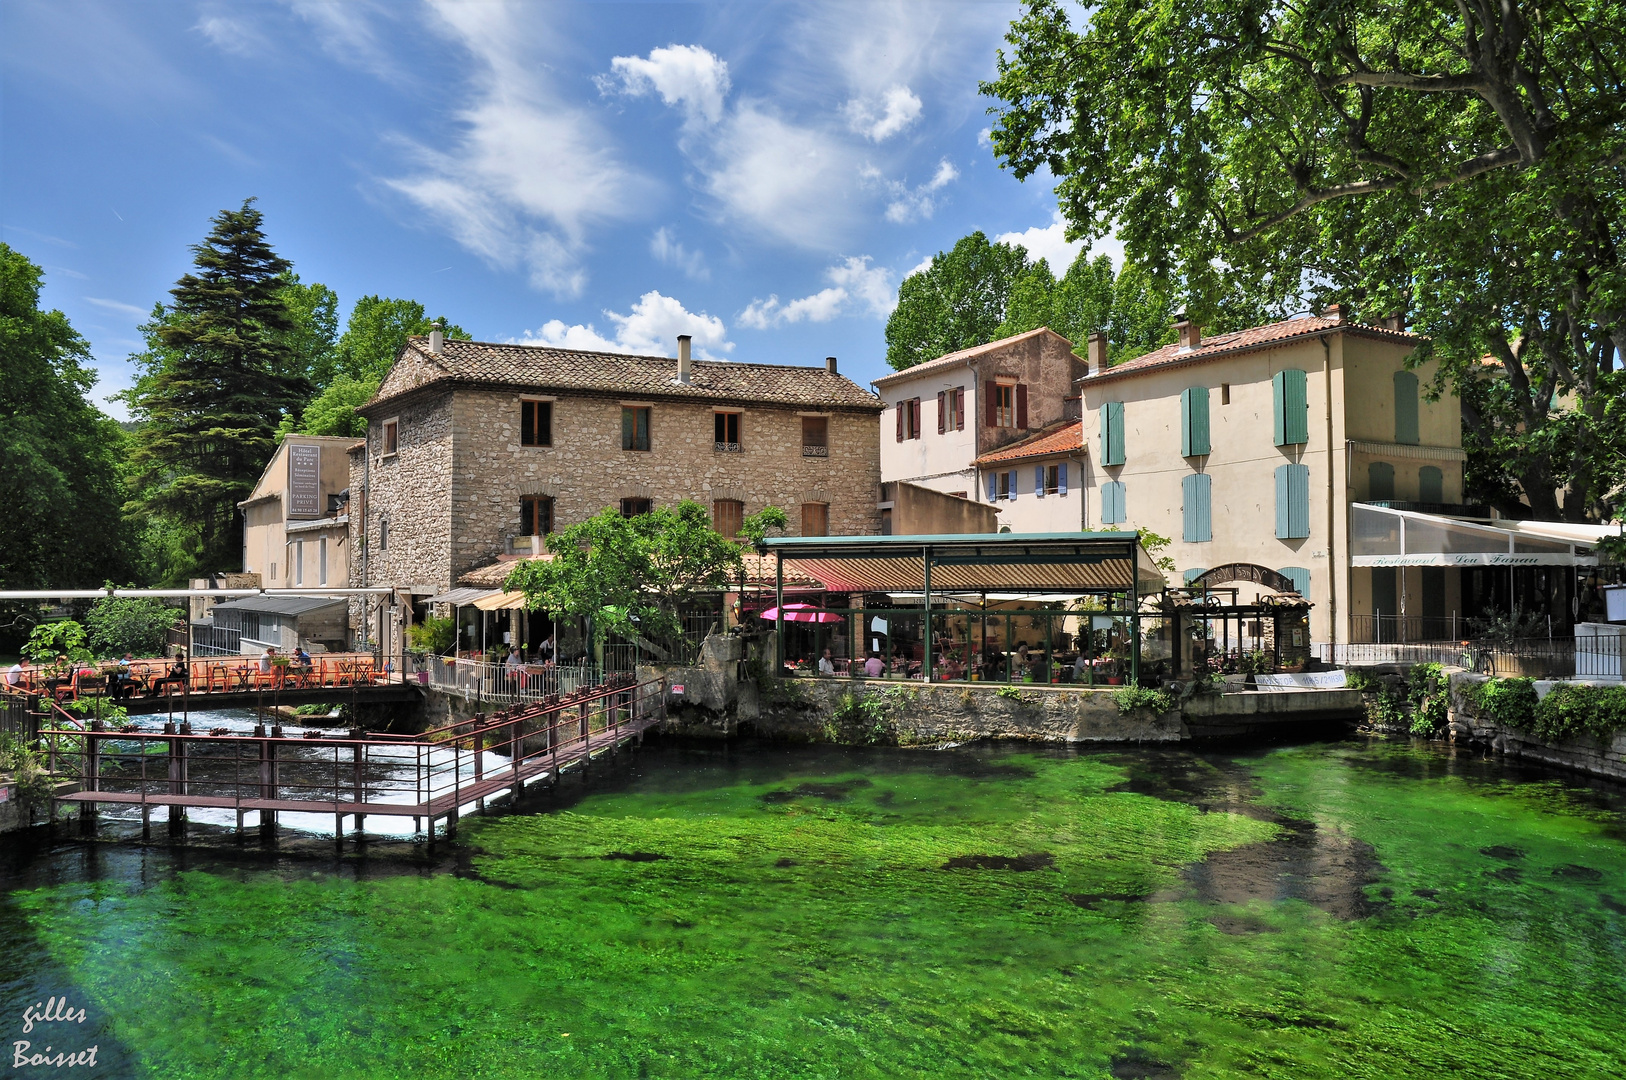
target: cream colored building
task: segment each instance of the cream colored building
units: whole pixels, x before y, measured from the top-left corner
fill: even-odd
[[[1195,326],[1179,324],[1180,342],[1082,378],[1082,437],[1088,454],[1086,528],[1144,528],[1173,539],[1169,550],[1183,579],[1232,562],[1259,565],[1285,574],[1313,603],[1311,633],[1315,642],[1348,642],[1365,636],[1359,621],[1384,608],[1444,618],[1462,612],[1462,570],[1443,567],[1351,567],[1350,504],[1369,500],[1448,512],[1462,509],[1463,462],[1459,400],[1448,394],[1430,402],[1423,391],[1434,374],[1432,366],[1410,372],[1404,363],[1421,339],[1400,329],[1351,323],[1335,306],[1319,317],[1307,317],[1203,339]]]
[[[290,435],[281,442],[248,499],[239,504],[245,516],[243,559],[244,572],[258,574],[263,588],[348,587],[349,571],[348,518],[350,474],[349,448],[356,440],[351,438]]]
[[[1031,516],[1011,512],[1024,495],[1035,496],[1032,471],[1003,469],[984,475],[976,463],[992,453],[1049,434],[1079,417],[1076,381],[1088,370],[1068,339],[1044,327],[1030,332],[949,354],[874,381],[885,408],[880,423],[880,463],[882,484],[904,482],[995,507],[1000,513],[998,528],[1025,531],[1011,522]],[[1079,514],[1065,514],[1057,501],[1055,513],[1069,520],[1068,530],[1079,528]],[[1076,486],[1076,470],[1070,483]]]

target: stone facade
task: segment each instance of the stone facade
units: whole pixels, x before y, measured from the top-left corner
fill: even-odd
[[[357,569],[365,549],[368,583],[441,590],[453,587],[464,573],[528,548],[520,501],[530,495],[551,498],[555,532],[629,499],[646,499],[658,507],[691,498],[711,511],[717,499],[739,501],[746,516],[773,504],[788,513],[792,535],[802,532],[804,504],[826,506],[830,536],[879,533],[878,400],[828,368],[805,368],[698,362],[690,381],[678,383],[671,359],[581,354],[574,365],[562,350],[536,350],[534,361],[524,348],[449,341],[431,358],[420,339],[412,339],[376,400],[362,410],[370,422],[365,452],[353,455],[352,491],[366,491],[365,512],[352,514]],[[522,405],[525,401],[547,402],[551,409],[551,446],[522,444]],[[649,408],[649,450],[622,449],[622,408]],[[826,455],[804,454],[803,420],[822,416],[827,424]],[[717,412],[740,413],[738,442],[719,450],[714,419]],[[396,451],[385,454],[385,424],[396,423]],[[598,370],[603,386],[591,385]]]

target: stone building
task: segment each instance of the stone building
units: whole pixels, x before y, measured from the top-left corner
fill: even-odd
[[[879,529],[877,421],[882,402],[839,373],[833,357],[818,367],[690,360],[688,337],[680,337],[678,359],[441,339],[438,333],[410,339],[374,399],[358,412],[368,420],[368,440],[351,455],[353,490],[367,492],[360,511],[351,514],[355,574],[415,594],[448,590],[471,569],[538,550],[541,537],[614,506],[629,515],[690,498],[706,506],[720,532],[735,534],[743,517],[772,504],[786,510],[792,535],[874,534]]]

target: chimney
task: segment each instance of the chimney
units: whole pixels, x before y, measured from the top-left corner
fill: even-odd
[[[1383,317],[1382,324],[1385,328],[1395,332],[1405,333],[1407,329],[1406,313],[1399,311]]]
[[[432,323],[429,338],[429,350],[431,354],[438,355],[442,353],[444,342],[444,325],[442,321],[437,319]]]
[[[1192,321],[1187,312],[1183,311],[1177,315],[1174,328],[1178,335],[1180,351],[1189,351],[1198,347],[1201,342],[1201,327]]]
[[[691,369],[691,335],[678,335],[678,370],[677,383],[686,385],[690,383]]]
[[[828,356],[825,360],[825,369],[828,374],[833,375],[838,374],[837,356]]]
[[[1107,334],[1103,331],[1098,330],[1092,332],[1088,335],[1087,358],[1087,374],[1098,374],[1108,368]]]
[[[1323,311],[1323,317],[1337,325],[1344,325],[1348,320],[1348,307],[1341,304],[1328,304]]]

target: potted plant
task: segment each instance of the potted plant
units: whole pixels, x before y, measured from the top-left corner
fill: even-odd
[[[1246,676],[1245,681],[1246,688],[1252,690],[1257,689],[1257,675],[1269,673],[1271,665],[1270,657],[1263,650],[1254,650],[1243,654],[1239,657],[1238,664],[1239,670]]]

